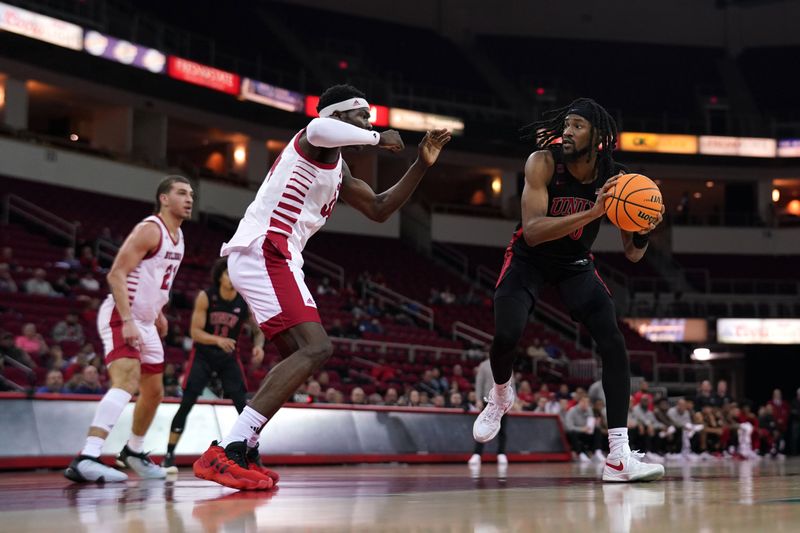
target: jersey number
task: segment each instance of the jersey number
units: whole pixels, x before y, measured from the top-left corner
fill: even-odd
[[[169,264],[162,281],[161,290],[170,291],[171,279],[176,270],[178,269],[173,266],[175,265],[170,265]]]
[[[214,326],[214,335],[218,336],[227,337],[229,332],[229,327],[224,325],[222,325],[218,324]]]
[[[339,183],[335,194],[330,202],[322,207],[320,214],[326,219],[330,217],[337,201],[339,192],[341,188],[341,183]]]
[[[574,240],[579,240],[582,235],[584,227],[582,227],[570,233],[570,237]]]

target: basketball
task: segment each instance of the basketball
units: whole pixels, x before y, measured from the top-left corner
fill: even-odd
[[[611,190],[612,196],[605,200],[605,208],[606,214],[612,223],[620,229],[631,232],[636,232],[648,228],[650,223],[655,220],[662,210],[663,202],[661,192],[656,184],[646,176],[639,174],[626,174],[621,176]]]

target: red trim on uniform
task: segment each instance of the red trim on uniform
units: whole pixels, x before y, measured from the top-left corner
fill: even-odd
[[[177,245],[179,242],[179,237],[177,240],[173,238],[171,233],[168,227],[163,219],[157,213],[156,217],[161,223],[169,236],[171,241],[172,241],[173,245]]]
[[[604,281],[597,270],[595,268],[594,273],[597,278],[603,286],[610,297],[612,294],[609,288]]]
[[[313,184],[313,180],[306,176],[296,171],[292,173],[299,178],[300,178],[307,181],[309,185]]]
[[[310,188],[310,187],[296,178],[293,177],[289,179],[289,182],[294,182],[306,189],[307,192]]]
[[[270,227],[274,227],[281,230],[285,231],[291,234],[292,230],[291,226],[290,226],[274,217],[270,218]]]
[[[196,348],[193,346],[187,363],[181,385],[181,388],[185,390],[188,384],[189,375],[190,375],[195,358]]]
[[[294,148],[297,153],[305,160],[316,167],[329,170],[335,168],[338,162],[332,163],[326,163],[318,162],[310,158],[302,149],[299,144],[299,139],[301,135],[305,132],[305,128],[300,131],[294,140]]]
[[[312,166],[307,164],[304,160],[297,160],[297,165],[293,168],[301,169],[309,173],[312,177],[316,178],[318,170]]]
[[[302,211],[302,209],[296,207],[284,202],[278,202],[277,206],[290,212],[297,213],[295,214],[300,214]]]
[[[504,260],[501,270],[496,283],[495,288],[499,287],[511,264],[514,255],[513,250],[513,246],[523,233],[523,229],[521,228],[514,233],[505,253]]]
[[[309,322],[322,323],[317,308],[307,305],[287,262],[290,257],[286,240],[275,235],[271,238],[265,239],[262,248],[264,256],[266,269],[281,310],[279,314],[260,324],[260,328],[269,341],[279,334],[299,324]]]
[[[276,209],[273,212],[274,215],[279,215],[292,224],[295,224],[297,221],[297,219],[283,212]]]
[[[282,193],[282,197],[298,203],[302,205],[305,204],[303,200],[292,195],[286,192]]]
[[[141,360],[141,356],[140,352],[131,346],[125,343],[124,337],[122,332],[123,322],[118,310],[115,305],[109,320],[109,324],[112,334],[112,350],[108,352],[105,357],[105,363],[108,364],[118,359],[129,358]]]
[[[157,247],[153,250],[148,251],[146,255],[144,256],[143,260],[149,259],[157,255],[161,248],[163,239],[163,232],[159,229],[159,242]],[[158,226],[158,222],[151,220],[146,220],[143,222],[148,222],[156,224]],[[163,225],[163,220],[162,223]],[[138,265],[137,268],[138,270]]]
[[[304,193],[295,187],[289,184],[287,184],[286,187],[287,189],[291,189],[297,192],[300,196],[304,198],[306,195],[306,193]]]
[[[159,363],[141,363],[140,368],[141,366],[141,374],[160,374],[164,372],[165,362]]]
[[[299,164],[295,166],[293,172],[299,175],[308,179],[312,182],[318,177],[315,171],[304,166],[300,166]],[[298,161],[298,163],[302,163],[302,161]]]

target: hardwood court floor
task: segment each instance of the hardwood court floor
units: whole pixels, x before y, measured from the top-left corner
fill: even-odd
[[[265,493],[238,492],[194,478],[188,468],[171,481],[132,480],[124,484],[74,485],[54,471],[0,473],[0,532],[46,532],[243,531],[446,531],[649,532],[765,532],[800,531],[800,458],[784,461],[763,460],[759,462],[714,461],[687,465],[669,465],[664,481],[643,484],[611,485],[598,482],[595,465],[555,464],[511,464],[505,478],[499,478],[496,464],[485,463],[478,477],[473,477],[466,465],[376,465],[328,467],[283,467],[279,491]]]

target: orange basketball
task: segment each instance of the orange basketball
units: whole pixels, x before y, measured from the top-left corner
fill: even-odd
[[[658,215],[662,211],[663,201],[661,193],[656,184],[649,178],[640,174],[626,174],[621,176],[611,190],[612,196],[605,199],[605,208],[606,214],[612,223],[619,228],[626,231],[633,232],[648,228],[650,223],[656,219]]]

